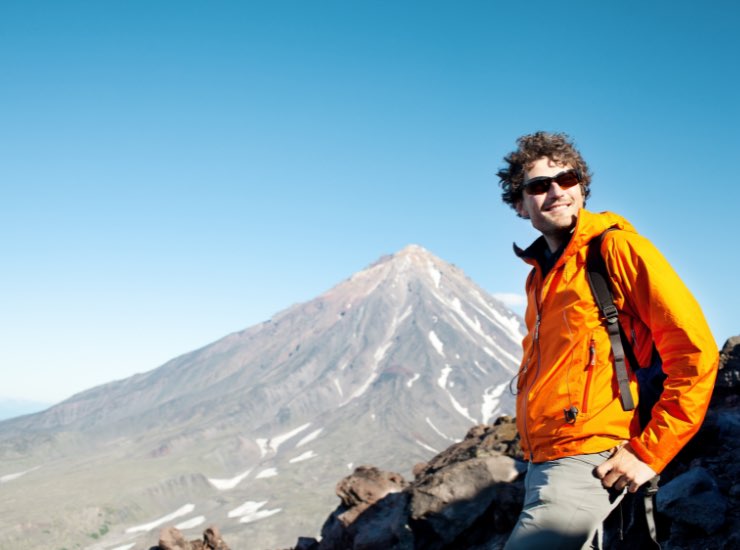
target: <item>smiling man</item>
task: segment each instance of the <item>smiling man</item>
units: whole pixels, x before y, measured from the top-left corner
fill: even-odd
[[[505,157],[506,167],[498,172],[505,202],[542,234],[529,248],[514,250],[532,269],[526,283],[528,303],[525,316],[528,332],[523,341],[523,358],[517,378],[517,425],[528,464],[524,508],[505,548],[512,550],[543,548],[600,548],[600,525],[627,491],[634,492],[661,471],[696,432],[704,418],[716,376],[718,349],[696,301],[658,250],[622,217],[608,212],[596,214],[584,209],[590,190],[592,173],[567,135],[539,132],[518,138],[518,149]],[[619,318],[622,334],[611,339],[589,284],[586,265],[591,241],[604,261]],[[638,402],[637,368],[655,365],[664,372],[663,391],[644,422],[630,401]],[[615,367],[614,338],[634,352],[634,363],[620,385]]]

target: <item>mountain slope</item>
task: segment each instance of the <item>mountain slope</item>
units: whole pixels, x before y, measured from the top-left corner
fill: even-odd
[[[19,533],[32,537],[51,523],[63,534],[57,544],[89,542],[99,549],[134,544],[150,548],[155,520],[169,513],[180,513],[188,528],[197,529],[205,522],[217,522],[231,541],[250,540],[250,549],[290,545],[293,536],[307,531],[336,504],[319,490],[343,475],[361,459],[385,468],[400,470],[412,462],[425,460],[464,435],[470,426],[513,411],[513,397],[507,388],[518,367],[521,332],[519,318],[485,293],[456,268],[414,244],[371,265],[310,302],[294,306],[266,321],[175,359],[157,369],[83,392],[44,412],[0,423],[0,477],[20,475],[2,484],[15,505],[0,504],[0,547]],[[44,491],[44,504],[27,495]],[[282,525],[283,512],[290,512],[291,526]],[[76,504],[67,504],[69,493],[75,493]]]

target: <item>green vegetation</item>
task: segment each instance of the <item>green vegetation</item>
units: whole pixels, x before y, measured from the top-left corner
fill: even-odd
[[[105,524],[99,528],[98,532],[94,532],[89,534],[88,536],[96,540],[101,537],[108,533],[109,529],[109,527],[107,523]]]

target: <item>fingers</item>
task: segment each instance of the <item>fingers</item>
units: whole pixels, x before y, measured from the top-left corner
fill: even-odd
[[[633,493],[637,491],[641,485],[657,474],[646,464],[639,459],[629,447],[618,446],[611,457],[599,466],[595,468],[594,474],[602,480],[602,485],[606,488],[611,488],[622,492],[626,487],[629,492]]]

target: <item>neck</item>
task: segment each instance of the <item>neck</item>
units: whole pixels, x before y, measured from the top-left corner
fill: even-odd
[[[550,251],[554,253],[567,241],[570,235],[571,231],[570,229],[560,232],[547,234],[543,234],[544,237]]]

